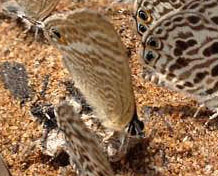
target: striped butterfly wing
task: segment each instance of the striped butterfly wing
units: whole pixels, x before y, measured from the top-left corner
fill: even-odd
[[[2,6],[3,12],[13,17],[18,17],[31,23],[35,23],[37,21],[42,21],[52,12],[59,2],[59,0],[30,0],[32,1],[26,0],[8,0],[4,2],[3,2]]]
[[[191,0],[178,12],[172,13],[156,23],[151,29],[144,34],[143,39],[143,49],[142,56],[144,64],[157,72],[162,80],[170,87],[175,90],[184,92],[195,96],[200,102],[205,104],[208,107],[212,109],[217,108],[218,74],[218,59],[217,61],[218,53],[218,17],[217,13],[218,9],[218,0]]]
[[[63,60],[64,64],[72,76],[76,87],[78,87],[86,98],[90,105],[92,105],[96,113],[98,118],[100,118],[104,126],[117,130],[123,129],[131,120],[134,112],[135,105],[133,92],[131,82],[131,74],[125,49],[119,37],[113,28],[113,26],[104,18],[95,12],[85,9],[59,15],[55,15],[45,20],[45,32],[50,41],[60,50],[63,56]]]
[[[59,2],[59,0],[26,0],[16,0],[19,6],[23,7],[24,13],[27,16],[32,18],[36,20],[43,21],[55,8]]]
[[[61,128],[65,135],[68,143],[68,149],[70,157],[71,164],[75,164],[78,171],[80,175],[87,176],[112,176],[114,175],[109,163],[106,158],[102,150],[103,150],[99,145],[96,140],[93,136],[92,133],[86,126],[79,116],[74,110],[74,107],[69,105],[64,102],[59,105],[56,109],[57,119],[59,127]]]

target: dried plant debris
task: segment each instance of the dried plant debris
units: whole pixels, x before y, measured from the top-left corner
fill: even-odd
[[[55,158],[53,158],[53,161],[52,159],[51,164],[55,166],[59,166],[64,167],[70,165],[69,157],[68,153],[62,150],[61,150]]]
[[[65,140],[60,131],[57,125],[57,122],[55,112],[55,105],[49,102],[47,102],[43,101],[49,82],[49,75],[47,75],[43,81],[43,87],[39,94],[38,98],[35,102],[34,101],[30,107],[30,114],[42,125],[43,129],[42,136],[40,144],[43,150],[42,152],[47,155],[54,157],[57,155],[59,149],[63,149],[64,150],[66,144]],[[77,107],[79,115],[80,114],[90,114],[92,111],[91,107],[87,104],[84,98],[77,88],[76,88],[72,82],[68,81],[63,81],[65,82],[60,82],[66,86],[67,97],[66,97],[73,105]]]
[[[54,112],[54,106],[52,104],[48,103],[36,102],[37,103],[33,103],[30,109],[31,114],[35,117],[40,124],[43,124],[43,127],[49,130],[49,131],[56,128],[57,127],[57,123],[56,118]]]
[[[44,155],[52,157],[50,160],[53,163],[50,163],[59,166],[65,166],[69,164],[68,158],[69,158],[68,154],[64,151],[66,151],[66,142],[62,132],[59,129],[57,125],[57,121],[56,119],[54,105],[50,103],[45,103],[38,101],[36,101],[31,105],[30,110],[30,114],[43,126],[42,137],[41,139],[36,141],[34,145],[35,145],[40,148],[40,149],[43,154]],[[63,157],[59,157],[62,156],[63,154]]]
[[[44,79],[43,80],[42,90],[41,90],[39,94],[40,96],[40,98],[44,98],[47,90],[48,88],[49,83],[50,79],[50,75],[45,75]]]
[[[43,128],[45,128],[49,130],[55,129],[57,127],[57,123],[56,118],[54,112],[54,106],[53,104],[48,102],[46,104],[38,100],[41,99],[45,96],[48,85],[49,79],[49,75],[47,75],[44,80],[43,83],[43,88],[41,92],[40,91],[39,99],[33,103],[32,104],[30,108],[30,112],[37,120],[41,124],[43,124]],[[62,83],[66,86],[66,90],[70,95],[70,96],[66,98],[71,99],[74,101],[81,107],[79,111],[80,114],[88,114],[92,112],[92,108],[87,104],[85,99],[83,95],[80,92],[74,85],[75,84],[70,81],[63,81]]]
[[[6,89],[9,89],[13,96],[18,99],[25,102],[26,101],[31,98],[32,98],[33,94],[33,91],[28,84],[28,77],[27,72],[24,65],[20,63],[14,62],[9,62],[7,61],[1,64],[0,65],[0,78],[3,82]]]

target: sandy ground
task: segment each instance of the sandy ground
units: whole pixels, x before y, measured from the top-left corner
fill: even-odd
[[[196,118],[192,117],[198,105],[195,101],[180,94],[175,93],[163,88],[156,87],[150,83],[145,81],[141,78],[142,68],[139,62],[140,37],[136,33],[130,6],[114,6],[110,8],[110,5],[105,1],[90,0],[90,2],[74,4],[71,9],[82,7],[86,7],[98,10],[106,15],[114,25],[117,31],[121,36],[130,57],[130,65],[132,72],[132,76],[138,111],[141,115],[141,119],[145,122],[145,131],[146,139],[138,145],[120,162],[113,165],[115,172],[121,175],[143,175],[147,176],[156,175],[172,176],[176,175],[187,176],[191,175],[214,176],[218,175],[218,135],[217,126],[215,122],[208,127],[204,125],[209,115],[203,112]],[[44,156],[40,150],[34,147],[27,156],[26,150],[33,142],[41,138],[42,134],[42,126],[33,119],[30,115],[30,107],[36,97],[43,88],[43,83],[46,75],[50,75],[48,88],[42,101],[56,104],[61,96],[65,95],[65,88],[61,81],[70,79],[61,62],[61,56],[57,50],[43,41],[35,41],[33,33],[23,34],[24,29],[11,20],[0,18],[0,63],[1,67],[7,61],[10,63],[20,63],[26,70],[28,78],[27,89],[21,90],[21,95],[16,98],[8,88],[11,87],[4,84],[5,80],[0,81],[0,152],[4,158],[12,174],[18,176],[32,175],[36,176],[45,175],[61,175],[61,169],[60,165],[50,162],[51,158]],[[66,2],[62,0],[55,12],[70,9]],[[27,93],[30,100],[23,100],[22,93]],[[13,82],[8,82],[9,85],[13,84]]]

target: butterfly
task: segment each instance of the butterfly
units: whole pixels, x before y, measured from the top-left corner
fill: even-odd
[[[183,92],[194,97],[201,104],[216,112],[211,118],[218,116],[217,107],[218,109],[218,98],[217,94],[218,90],[218,59],[217,61],[218,53],[218,17],[217,13],[218,7],[218,0],[190,0],[179,10],[166,15],[155,23],[149,30],[144,33],[142,41],[143,46],[142,53],[142,61],[145,66],[154,70],[161,80],[170,88],[177,91]]]
[[[86,176],[113,176],[114,174],[108,161],[101,148],[98,144],[91,131],[89,130],[81,119],[79,115],[76,111],[73,106],[70,105],[66,102],[62,102],[57,106],[56,111],[57,118],[59,126],[64,133],[69,146],[68,149],[69,152],[71,165],[76,165],[77,172],[81,175]]]
[[[85,97],[87,101],[93,108],[96,114],[104,126],[115,131],[122,131],[127,127],[129,123],[134,126],[137,126],[137,131],[141,131],[143,125],[138,119],[136,112],[135,102],[132,85],[131,74],[125,49],[119,37],[111,24],[101,15],[95,12],[85,9],[69,12],[64,14],[54,15],[48,18],[44,22],[45,28],[44,28],[46,36],[51,43],[60,50],[63,56],[63,63],[71,75],[75,83],[75,86],[80,89],[80,90]]]

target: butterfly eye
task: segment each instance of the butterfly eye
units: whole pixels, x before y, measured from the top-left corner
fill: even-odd
[[[156,58],[156,55],[151,51],[147,51],[149,52],[144,53],[144,61],[149,64],[151,62]]]
[[[150,46],[152,48],[156,48],[154,49],[159,48],[159,42],[156,38],[152,37],[151,37],[149,38],[148,38],[147,42],[147,46]]]
[[[147,21],[149,17],[148,17],[147,13],[142,10],[141,9],[138,13],[140,18],[145,21]]]
[[[139,24],[138,29],[141,33],[143,33],[147,31],[147,28],[141,24]]]
[[[55,28],[51,28],[51,37],[53,38],[60,39],[61,37],[61,35],[59,31]]]

